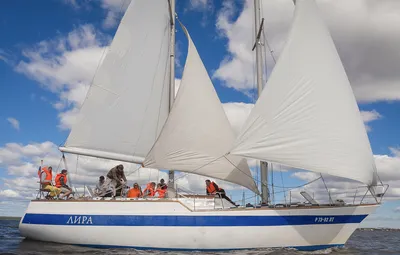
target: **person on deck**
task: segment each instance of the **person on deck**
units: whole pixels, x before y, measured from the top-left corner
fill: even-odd
[[[138,183],[134,183],[133,188],[132,188],[128,191],[127,196],[129,198],[138,198],[142,196],[142,192],[140,186],[139,187]]]
[[[161,179],[159,184],[161,188],[161,189],[166,190],[168,187],[164,180],[165,179]]]
[[[148,183],[144,191],[143,192],[143,197],[154,197],[155,193],[155,188],[156,186],[154,182],[150,182],[152,183]]]
[[[55,178],[55,186],[60,189],[62,194],[63,194],[63,197],[65,197],[68,199],[71,194],[73,194],[72,190],[67,184],[68,179],[67,178],[67,171],[68,170],[64,169],[60,172],[62,173],[57,174]]]
[[[99,178],[99,182],[96,185],[95,191],[94,191],[96,196],[103,197],[111,197],[112,192],[105,184],[105,178],[104,176],[100,176]]]
[[[116,194],[116,190],[117,188],[122,189],[125,184],[127,181],[123,169],[123,165],[120,164],[110,170],[107,174],[107,178],[105,182],[106,187],[110,187],[112,191],[112,195],[115,199]]]
[[[161,183],[160,183],[156,185],[158,186],[157,187],[155,193],[156,193],[159,195],[156,197],[161,198],[165,198],[167,190],[166,188],[163,188]]]
[[[52,185],[52,168],[51,166],[49,167],[39,167],[38,174],[40,179],[41,189],[50,191],[48,196],[46,196],[46,199],[53,199],[53,198],[61,193],[61,190],[58,188]]]
[[[209,195],[218,195],[223,198],[224,198],[228,201],[236,206],[236,205],[230,198],[226,196],[226,194],[225,190],[219,187],[218,186],[215,182],[211,182],[210,180],[206,180],[206,194]]]

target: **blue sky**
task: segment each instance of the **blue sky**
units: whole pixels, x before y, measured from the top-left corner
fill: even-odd
[[[33,195],[36,183],[34,174],[39,158],[48,157],[51,164],[57,164],[60,155],[55,147],[64,142],[68,135],[72,116],[86,90],[96,64],[105,46],[110,43],[127,2],[55,0],[39,2],[33,1],[11,0],[0,2],[0,134],[0,201],[9,208],[0,210],[0,215],[21,215],[26,205],[26,198]],[[367,32],[357,25],[364,15],[359,7],[365,3],[358,1],[351,3],[327,1],[320,5],[322,11],[339,10],[341,6],[348,4],[348,12],[340,19],[331,11],[326,19],[351,82],[365,122],[372,147],[382,179],[391,185],[386,203],[366,221],[365,226],[391,226],[400,227],[400,203],[396,199],[400,197],[400,137],[399,133],[400,121],[400,55],[391,46],[400,44],[399,29],[392,25],[394,20],[387,21],[387,13],[393,9],[382,3],[380,9],[369,14],[377,22],[369,26]],[[252,34],[254,29],[250,15],[252,2],[195,0],[187,1],[177,1],[177,11],[179,18],[187,27],[212,80],[230,120],[243,122],[254,100],[251,93],[254,84],[250,81],[253,76],[251,58]],[[263,6],[268,40],[278,57],[282,48],[291,19],[293,10],[292,2],[271,1]],[[181,76],[185,59],[187,43],[181,30],[177,27],[177,79]],[[301,170],[295,176],[293,171],[286,171],[282,173],[286,186],[296,186],[314,178]],[[190,186],[193,190],[202,190],[203,181],[193,178],[189,180],[201,183]],[[243,191],[232,189],[231,194],[239,200]],[[344,27],[341,23],[346,19],[357,24]],[[276,185],[280,185],[281,172],[275,172]],[[308,188],[315,192],[321,191],[321,184]],[[267,59],[269,70],[273,67],[272,59]],[[95,178],[90,172],[82,172],[78,179],[86,174]],[[87,70],[82,70],[81,64],[85,66],[87,61]],[[375,35],[379,35],[381,42],[377,42]],[[243,108],[238,102],[246,103]],[[60,49],[61,41],[65,47]],[[365,38],[361,43],[359,38]]]

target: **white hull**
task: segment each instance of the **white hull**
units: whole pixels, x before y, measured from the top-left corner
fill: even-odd
[[[346,206],[346,207],[260,209],[202,210],[191,210],[183,201],[32,201],[20,223],[20,230],[22,235],[31,239],[61,243],[100,247],[129,247],[141,249],[194,250],[223,250],[280,247],[292,247],[304,250],[313,250],[344,245],[363,219],[378,207],[378,205]]]

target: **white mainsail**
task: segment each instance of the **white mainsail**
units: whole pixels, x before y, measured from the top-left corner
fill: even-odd
[[[295,18],[284,49],[259,99],[255,105],[233,147],[231,154],[258,159],[297,168],[349,178],[369,184],[376,184],[376,168],[367,134],[354,96],[349,81],[329,32],[318,12],[318,8],[314,0],[296,0]]]
[[[77,122],[73,127],[64,147],[60,147],[60,151],[138,163],[142,162],[156,140],[168,115],[169,109],[169,72],[170,18],[168,1],[132,1],[125,14],[119,26],[109,50],[95,76],[79,115]]]
[[[235,139],[234,133],[202,61],[190,36],[186,29],[182,26],[188,40],[188,53],[180,86],[171,111],[160,135],[151,151],[147,156],[143,164],[146,167],[162,169],[172,169],[220,179],[241,185],[257,193],[258,189],[253,179],[246,160],[236,156],[230,155],[225,158],[224,154],[231,148]]]

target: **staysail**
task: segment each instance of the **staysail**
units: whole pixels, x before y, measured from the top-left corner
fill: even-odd
[[[314,0],[296,0],[295,18],[284,49],[259,99],[255,105],[233,147],[231,154],[258,159],[297,168],[349,178],[369,184],[376,184],[376,168],[367,134],[354,96],[349,81],[329,32],[318,12],[318,8]]]
[[[232,155],[224,156],[231,147],[235,139],[234,133],[228,120],[212,83],[194,44],[187,30],[182,26],[188,40],[188,53],[183,74],[178,92],[172,109],[160,135],[154,146],[146,158],[143,165],[147,167],[162,169],[174,169],[189,173],[216,178],[241,185],[257,193],[258,190],[245,159]]]
[[[64,147],[60,147],[60,151],[138,163],[142,162],[156,140],[168,115],[169,109],[169,70],[170,18],[168,1],[132,1],[125,14],[118,28],[111,46],[95,76],[79,115],[76,123],[73,127]]]

